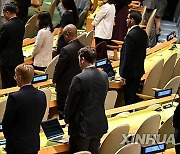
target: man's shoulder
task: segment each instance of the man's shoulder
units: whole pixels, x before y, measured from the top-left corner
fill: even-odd
[[[69,43],[69,44],[62,48],[66,51],[75,51],[78,50],[83,47],[85,47],[79,42],[78,38],[77,40],[74,40]],[[73,49],[74,50],[72,50],[72,49]]]

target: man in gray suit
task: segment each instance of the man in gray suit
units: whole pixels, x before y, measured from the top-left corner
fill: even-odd
[[[106,133],[108,128],[107,118],[105,114],[104,103],[108,89],[108,77],[106,73],[97,69],[94,65],[96,58],[96,53],[95,48],[85,47],[80,49],[79,54],[79,64],[83,72],[74,77],[71,83],[70,89],[66,100],[65,109],[65,122],[69,124],[68,132],[70,136],[69,145],[70,143],[70,153],[74,153],[80,151],[89,151],[93,154],[98,154],[101,136]]]

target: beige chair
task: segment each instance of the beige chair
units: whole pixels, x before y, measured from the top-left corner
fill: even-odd
[[[42,89],[42,90],[45,94],[46,95],[47,105],[45,113],[42,121],[46,121],[48,118],[49,113],[49,109],[51,98],[51,90],[47,89]]]
[[[163,66],[164,62],[164,60],[162,59],[158,61],[152,68],[149,72],[145,81],[144,84],[142,92],[142,95],[154,96],[154,90],[153,92],[152,88],[157,88],[159,81]],[[141,93],[140,96],[141,98]]]
[[[115,90],[111,90],[110,92],[109,90],[106,96],[105,103],[105,110],[111,109],[114,108],[115,103],[117,98],[117,92]]]
[[[175,64],[172,77],[179,76],[180,76],[180,59],[179,57]]]
[[[154,22],[155,16],[157,10],[155,9],[154,9],[147,23],[146,29],[145,30],[148,36],[148,38],[149,38],[152,26]]]
[[[116,152],[115,154],[140,154],[141,152],[141,148],[140,144],[136,143],[130,143],[132,144],[128,144],[123,147]]]
[[[160,128],[158,132],[160,138],[159,139],[160,142],[166,142],[166,140],[167,140],[169,136],[174,134],[174,128],[172,124],[173,120],[173,116],[172,116],[164,122]],[[170,143],[169,143],[167,144],[166,145],[166,149],[173,148],[174,148],[174,145]],[[167,138],[164,138],[164,134],[166,137]]]
[[[177,56],[177,53],[174,53],[174,55],[173,53],[165,63],[163,67],[161,75],[159,80],[158,87],[158,88],[162,89],[172,77],[173,71]]]
[[[57,0],[52,0],[51,4],[48,11],[50,14],[52,20],[53,20],[54,12],[56,5]]]
[[[53,77],[55,67],[57,62],[58,62],[59,56],[60,55],[58,55],[54,57],[45,70],[45,72],[41,71],[35,70],[35,73],[40,75],[44,74],[48,74],[48,79],[52,79]]]
[[[74,153],[75,154],[91,154],[91,152],[87,151],[81,151]]]
[[[5,101],[1,101],[0,104],[0,122],[2,122],[2,121],[6,107],[7,100],[3,100]]]
[[[32,38],[36,36],[37,35],[38,27],[36,26],[37,24],[36,25],[37,21],[37,18],[38,14],[34,14],[27,22],[25,26],[25,31],[24,38]]]
[[[172,93],[175,94],[176,94],[180,85],[180,76],[175,76],[177,77],[172,78],[164,87],[163,89],[167,89],[172,88]]]
[[[142,17],[142,19],[140,25],[144,25],[145,23],[145,15],[147,7],[145,6],[144,5],[141,13]]]
[[[159,114],[154,114],[156,115],[153,115],[147,118],[141,125],[134,136],[134,141],[136,142],[140,142],[139,137],[141,137],[142,139],[143,135],[150,135],[151,138],[153,135],[157,135],[158,133],[159,128],[160,124],[160,120],[161,118]],[[153,143],[148,143],[144,142],[146,143],[139,143],[143,146],[146,145],[150,145]]]
[[[82,34],[77,37],[80,42],[80,43],[84,45],[85,44],[86,36],[86,32],[83,32]]]
[[[94,31],[92,29],[91,31],[87,33],[86,38],[85,46],[91,46],[93,38]]]
[[[123,134],[127,136],[129,131],[129,127],[130,128],[128,124],[124,125],[122,125],[117,127],[112,131],[111,131],[105,139],[100,148],[100,154],[115,154],[120,148],[124,146],[124,142],[122,145],[121,143],[124,139],[122,135]]]

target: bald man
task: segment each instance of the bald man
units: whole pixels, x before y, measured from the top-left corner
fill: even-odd
[[[15,71],[15,75],[14,77],[17,83],[17,84],[20,88],[20,90],[14,93],[11,93],[8,98],[5,113],[2,121],[3,131],[4,135],[6,139],[6,150],[7,154],[37,154],[40,148],[40,139],[39,135],[40,129],[40,124],[43,118],[46,108],[46,98],[45,93],[35,88],[31,85],[32,77],[33,79],[34,71],[33,66],[24,64],[21,64],[16,67]]]
[[[84,47],[79,41],[77,38],[77,30],[75,26],[71,24],[68,25],[63,28],[63,32],[64,38],[68,43],[69,44],[62,48],[61,53],[60,51],[59,59],[56,65],[54,74],[53,79],[53,83],[57,84],[56,85],[57,98],[58,110],[60,119],[64,118],[63,116],[65,101],[68,93],[72,78],[76,75],[80,73],[81,71],[79,64],[78,57],[78,51],[83,47]]]

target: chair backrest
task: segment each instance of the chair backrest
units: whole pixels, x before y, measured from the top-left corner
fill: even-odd
[[[92,29],[91,31],[87,33],[86,38],[85,46],[91,46],[93,38],[94,31]]]
[[[155,15],[157,10],[155,9],[154,9],[147,23],[146,30],[145,30],[148,36],[148,38],[149,38],[152,26],[154,22]]]
[[[161,89],[164,88],[164,87],[167,83],[172,77],[173,71],[177,56],[177,53],[174,53],[174,55],[173,53],[165,63],[163,67],[161,75],[159,80],[158,87],[159,88]]]
[[[113,90],[109,91],[108,91],[106,96],[105,103],[105,110],[111,109],[114,108],[115,103],[117,98],[117,91]]]
[[[158,132],[158,133],[160,136],[159,141],[162,142],[166,142],[166,141],[169,137],[169,136],[174,134],[174,127],[172,125],[173,120],[173,116],[172,116],[164,122],[160,128]],[[172,148],[175,146],[173,144],[169,143],[167,144],[166,145],[166,149]],[[164,139],[164,134],[166,136]]]
[[[153,92],[152,88],[157,88],[158,86],[159,81],[163,66],[164,62],[164,60],[162,59],[158,61],[152,68],[149,72],[147,77],[144,83],[142,94],[148,95],[150,96],[154,96],[154,90]]]
[[[127,136],[129,131],[129,127],[130,128],[128,124],[124,125],[122,125],[117,127],[112,131],[111,131],[105,139],[100,148],[100,154],[113,154],[117,152],[120,148],[124,146],[124,142],[122,145],[121,143],[124,139],[123,135],[126,135]]]
[[[60,55],[58,55],[54,57],[47,67],[45,71],[45,74],[48,74],[48,79],[52,79],[53,77],[55,67],[57,62],[58,62],[59,56]]]
[[[147,6],[143,6],[142,13],[141,11],[142,19],[140,25],[144,25],[145,21],[145,15]]]
[[[37,35],[38,27],[36,26],[37,18],[38,14],[34,14],[27,22],[25,26],[25,31],[24,38],[32,38],[36,36]]]
[[[128,144],[123,147],[116,152],[115,154],[140,154],[141,152],[141,147],[139,143],[130,143],[132,144]]]
[[[96,45],[96,50],[97,56],[96,60],[105,59],[103,58],[108,58],[107,53],[107,43],[104,41],[100,42],[100,43]]]
[[[86,32],[83,33],[77,37],[81,44],[83,44],[85,47],[86,34]]]
[[[0,104],[0,122],[2,122],[2,121],[6,107],[7,100],[3,100],[5,101],[1,101]]]
[[[52,20],[53,20],[54,12],[56,5],[57,0],[53,0],[51,3],[51,4],[48,11],[50,14]]]
[[[50,89],[42,89],[42,90],[45,94],[46,95],[47,105],[45,113],[42,121],[46,121],[48,118],[49,113],[49,109],[51,98],[51,93],[52,93]]]
[[[141,125],[137,131],[135,135],[135,136],[137,135],[143,137],[143,134],[148,135],[150,135],[151,138],[153,135],[157,135],[158,133],[159,128],[160,124],[160,120],[161,118],[159,114],[154,114],[156,115],[153,115],[147,118]],[[149,143],[145,144],[147,143],[141,143],[141,145],[149,145]],[[134,141],[138,142],[137,140]]]
[[[91,154],[91,152],[87,151],[81,151],[74,153],[75,154]]]
[[[172,88],[172,93],[175,94],[176,94],[180,85],[180,76],[175,76],[177,77],[172,78],[164,87],[163,89],[167,89]]]
[[[179,76],[180,76],[180,58],[178,58],[175,64],[172,77]]]

